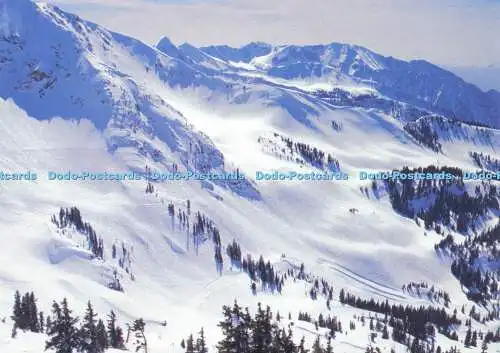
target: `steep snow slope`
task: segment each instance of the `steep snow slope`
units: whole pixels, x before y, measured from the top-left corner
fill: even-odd
[[[415,226],[414,222],[394,212],[388,199],[359,191],[371,182],[357,179],[360,170],[378,170],[434,164],[475,168],[469,151],[498,155],[500,131],[463,125],[453,131],[434,126],[442,142],[442,154],[422,146],[404,130],[405,123],[378,109],[338,107],[310,93],[298,82],[295,88],[263,78],[248,77],[225,60],[251,62],[253,53],[265,54],[266,45],[258,45],[240,58],[229,56],[217,59],[213,51],[204,56],[178,57],[169,42],[163,41],[165,53],[130,38],[116,34],[50,6],[25,0],[4,2],[2,9],[3,35],[0,40],[0,142],[2,151],[0,170],[12,172],[30,170],[40,174],[35,182],[2,182],[0,233],[6,238],[0,257],[0,317],[9,315],[14,290],[35,290],[46,313],[51,300],[67,296],[78,313],[90,298],[101,313],[113,308],[124,323],[141,316],[147,321],[151,352],[180,351],[179,341],[204,326],[212,347],[221,335],[216,325],[222,306],[235,300],[254,308],[258,300],[296,318],[299,310],[317,313],[325,310],[325,302],[308,299],[309,283],[288,281],[281,295],[259,291],[254,297],[247,274],[232,269],[224,248],[236,238],[245,254],[262,255],[284,271],[303,262],[309,272],[333,282],[336,299],[341,287],[359,296],[378,298],[404,304],[429,303],[400,290],[406,282],[424,280],[446,289],[450,294],[453,308],[470,305],[458,281],[451,275],[447,261],[436,256],[433,246],[442,236]],[[274,138],[275,133],[310,145],[328,153],[338,160],[342,171],[352,174],[351,181],[265,182],[254,180],[257,171],[287,170],[306,171],[315,169],[271,153],[259,141],[260,136]],[[147,166],[153,170],[230,171],[237,169],[248,177],[242,182],[208,182],[190,181],[154,183],[154,193],[145,193],[147,181],[49,181],[47,171],[144,171]],[[192,219],[198,210],[214,222],[221,235],[224,265],[220,274],[214,261],[214,244],[204,236],[196,239],[169,216],[168,203],[186,212],[189,199]],[[62,207],[77,206],[104,242],[104,259],[94,258],[75,229],[58,230],[50,219]],[[334,345],[341,352],[365,351],[369,329],[365,329],[339,336]],[[332,311],[346,322],[361,311],[334,302]],[[315,328],[311,325],[299,323],[295,329],[312,343]],[[128,251],[125,267],[112,255],[113,244]],[[5,340],[5,351],[19,352],[23,345],[15,340]],[[125,292],[107,288],[115,279],[115,271]],[[402,345],[381,341],[380,346],[405,351]],[[44,339],[21,334],[19,340],[39,342]],[[492,210],[483,222],[491,222],[499,215]],[[33,353],[40,350],[38,343],[26,344]],[[455,344],[440,335],[443,348]],[[291,53],[278,58],[284,62],[299,54]],[[332,129],[332,121],[341,123],[341,130]],[[10,327],[1,327],[5,338]]]

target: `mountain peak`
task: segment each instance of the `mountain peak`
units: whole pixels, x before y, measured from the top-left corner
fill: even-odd
[[[175,58],[179,57],[180,53],[179,48],[175,45],[172,42],[168,37],[164,36],[160,40],[156,46],[156,48],[167,55]]]

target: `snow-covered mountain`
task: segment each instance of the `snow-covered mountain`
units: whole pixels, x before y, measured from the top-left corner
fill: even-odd
[[[291,325],[296,340],[305,335],[308,347],[319,333],[324,344],[329,329],[305,320],[303,313],[335,317],[343,326],[332,342],[334,352],[362,352],[370,345],[388,351],[404,352],[413,331],[406,332],[403,341],[371,336],[381,330],[361,323],[376,313],[381,326],[386,307],[366,306],[361,299],[408,307],[430,306],[457,318],[430,322],[437,330],[434,343],[446,350],[458,345],[467,351],[480,351],[480,347],[463,348],[469,314],[474,305],[471,329],[485,333],[498,329],[498,288],[498,228],[494,228],[499,217],[497,181],[470,181],[395,183],[359,179],[361,172],[383,172],[406,167],[446,173],[493,168],[500,147],[499,92],[486,93],[427,62],[402,62],[355,46],[339,44],[297,47],[252,43],[241,48],[176,46],[164,37],[155,48],[113,32],[47,4],[25,0],[0,1],[0,100],[1,192],[0,233],[6,239],[0,253],[0,317],[10,317],[15,290],[36,292],[39,310],[49,313],[52,301],[67,297],[74,311],[81,316],[89,299],[101,315],[113,309],[121,325],[144,317],[149,353],[184,351],[179,342],[204,327],[210,353],[223,335],[216,324],[222,319],[221,308],[236,301],[255,312],[259,301],[282,314],[281,326]],[[228,173],[240,177],[236,180],[85,180],[50,180],[48,171],[62,174],[75,173],[168,173],[177,171],[199,175]],[[2,353],[42,352],[45,335],[25,332],[11,338],[12,321],[0,323]],[[259,172],[349,173],[349,181],[259,180]],[[388,330],[397,340],[397,320],[414,323],[415,317],[393,311],[390,316],[395,320]],[[38,173],[33,181],[5,181],[5,173]],[[430,335],[416,339],[422,346],[432,344]],[[498,342],[488,342],[491,353],[500,348]],[[456,331],[459,341],[447,337]]]
[[[375,89],[381,94],[391,99],[404,102],[460,120],[485,124],[499,128],[500,99],[499,93],[494,91],[484,92],[450,72],[422,60],[407,62],[390,57],[386,57],[359,46],[336,43],[325,45],[302,46],[288,45],[275,47],[261,43],[253,43],[239,48],[232,48],[225,46],[211,46],[200,49],[215,57],[229,62],[250,64],[252,68],[271,77],[289,80],[305,80],[324,84],[327,88],[347,82]]]

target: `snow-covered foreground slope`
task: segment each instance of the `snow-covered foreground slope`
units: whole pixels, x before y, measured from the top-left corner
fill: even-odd
[[[202,65],[194,55],[188,61],[164,41],[163,53],[138,41],[118,35],[47,5],[25,1],[6,1],[1,9],[0,76],[0,171],[38,173],[35,181],[0,181],[1,194],[0,231],[4,240],[0,255],[0,316],[10,317],[14,291],[36,291],[39,309],[49,313],[51,302],[67,297],[76,314],[82,315],[89,298],[102,316],[113,308],[122,325],[142,316],[145,321],[150,353],[182,351],[180,340],[204,327],[211,352],[222,334],[217,326],[222,308],[235,300],[254,311],[259,301],[293,320],[296,339],[304,335],[311,346],[317,332],[313,324],[297,321],[298,311],[337,316],[345,328],[333,342],[335,352],[362,352],[369,343],[369,325],[348,331],[349,320],[369,312],[337,302],[341,288],[364,299],[375,299],[403,305],[427,305],[431,302],[401,289],[404,284],[424,281],[450,294],[450,315],[456,307],[462,321],[461,306],[473,307],[459,281],[451,274],[449,258],[437,256],[434,246],[444,236],[416,225],[414,221],[395,212],[387,195],[372,191],[370,180],[358,180],[360,171],[377,171],[433,165],[476,170],[470,151],[499,157],[500,131],[457,123],[440,116],[426,116],[412,128],[380,107],[340,106],[309,92],[299,81],[291,85],[237,71],[205,49]],[[311,300],[311,284],[302,279],[286,279],[281,294],[261,289],[259,280],[253,295],[249,276],[231,263],[225,249],[236,239],[243,253],[269,260],[280,274],[304,264],[307,273],[333,284],[333,298],[328,311],[325,299]],[[48,180],[48,172],[142,172],[146,171],[237,172],[247,177],[240,181],[174,181],[152,182],[152,191],[145,180],[108,181],[98,180],[62,181]],[[320,170],[322,166],[308,158],[306,144],[331,156],[351,179],[332,181],[258,181],[256,172]],[[87,236],[75,226],[58,227],[60,208],[76,207],[103,242],[102,257],[89,250]],[[10,340],[10,319],[0,326],[3,352],[41,352],[45,338],[31,333],[22,333]],[[498,221],[498,208],[490,207],[476,223],[478,231]],[[383,350],[403,352],[406,346],[378,338],[376,344]],[[473,328],[484,332],[498,328],[498,321],[483,323],[473,321]],[[461,344],[438,334],[438,343],[444,349]],[[425,138],[427,132],[440,143],[440,152],[434,152]],[[223,258],[222,269],[213,258],[219,250]],[[467,327],[454,328],[462,341]],[[220,244],[214,240],[215,228],[220,235]],[[119,282],[124,291],[110,289]],[[289,149],[286,141],[300,144]]]

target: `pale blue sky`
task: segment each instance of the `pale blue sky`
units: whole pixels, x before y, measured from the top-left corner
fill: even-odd
[[[175,43],[189,42],[194,45],[217,44],[241,45],[256,40],[279,44],[288,43],[300,44],[325,43],[336,41],[363,45],[382,54],[408,59],[422,58],[443,66],[467,66],[486,67],[490,65],[500,66],[500,1],[495,0],[275,0],[75,0],[48,0],[67,10],[112,29],[138,38],[153,45],[163,36],[167,36]]]

